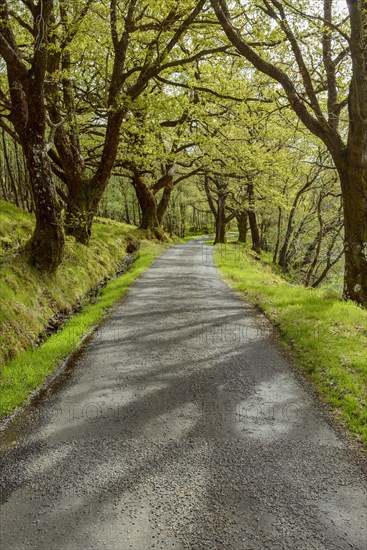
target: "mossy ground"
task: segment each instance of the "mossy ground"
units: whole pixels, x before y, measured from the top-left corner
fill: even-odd
[[[230,284],[245,295],[248,300],[263,310],[280,331],[284,344],[291,350],[298,364],[311,380],[316,391],[324,401],[331,405],[350,430],[367,445],[367,311],[353,303],[340,300],[338,293],[327,289],[308,289],[300,285],[294,285],[286,281],[268,265],[254,258],[246,246],[242,245],[229,244],[216,246],[215,258],[221,272]]]

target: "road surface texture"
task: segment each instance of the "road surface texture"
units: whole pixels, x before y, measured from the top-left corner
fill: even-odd
[[[0,548],[5,550],[31,548],[50,550],[106,549],[110,550],[207,549],[239,550],[244,549],[367,549],[367,482],[360,464],[344,437],[333,428],[326,414],[299,381],[270,337],[268,323],[221,280],[209,249],[202,240],[171,247],[135,283],[123,301],[116,306],[109,321],[95,333],[62,387],[37,406],[37,416],[3,458]]]

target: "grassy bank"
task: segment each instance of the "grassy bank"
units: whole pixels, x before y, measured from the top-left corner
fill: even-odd
[[[9,413],[16,407],[23,403],[31,392],[46,380],[56,369],[64,358],[69,355],[81,340],[83,336],[89,332],[95,324],[101,320],[109,307],[121,297],[132,283],[155,259],[164,248],[162,245],[152,244],[140,250],[138,258],[127,273],[111,281],[102,290],[95,303],[88,304],[80,312],[69,319],[61,329],[49,338],[39,347],[21,353],[0,370],[0,417]]]
[[[100,281],[113,275],[120,265],[126,254],[126,245],[129,238],[142,240],[143,247],[146,243],[143,232],[134,227],[109,220],[100,220],[94,224],[90,246],[86,247],[78,243],[72,238],[66,238],[65,256],[62,263],[54,277],[40,275],[25,262],[23,256],[17,253],[33,232],[34,217],[13,205],[0,200],[0,248],[1,252],[0,273],[2,288],[0,299],[0,365],[3,365],[19,353],[33,346],[51,318],[55,315],[68,312],[92,288]]]
[[[140,273],[151,264],[164,247],[159,244],[144,239],[144,233],[135,227],[108,220],[100,220],[94,224],[90,246],[86,247],[75,242],[74,238],[67,238],[64,260],[55,277],[42,276],[26,264],[19,250],[32,233],[34,218],[27,213],[0,200],[0,240],[1,252],[0,275],[2,282],[2,290],[0,298],[1,352],[0,381],[0,415],[6,414],[25,401],[30,392],[39,386],[58,366],[61,360],[69,354],[87,332],[101,319],[108,308],[121,296]],[[112,276],[122,264],[128,239],[139,239],[142,244],[137,260],[126,274],[108,283],[93,303],[83,299],[86,293],[101,281]],[[53,316],[69,312],[77,303],[82,305],[81,311],[71,317],[61,329],[39,346],[35,344]]]
[[[316,391],[322,399],[334,409],[339,417],[358,438],[367,446],[367,311],[350,302],[341,301],[336,294],[328,290],[308,289],[299,285],[293,285],[274,273],[270,267],[253,258],[248,250],[242,245],[229,244],[216,247],[215,257],[219,268],[227,281],[235,288],[243,293],[248,300],[263,310],[280,331],[285,346],[290,349],[301,368],[310,378]]]

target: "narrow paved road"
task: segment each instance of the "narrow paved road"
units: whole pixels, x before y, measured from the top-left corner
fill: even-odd
[[[199,241],[172,247],[139,278],[103,328],[96,332],[64,386],[37,409],[37,418],[3,461],[0,547],[6,550],[27,548],[75,550],[218,549],[226,550],[257,549],[367,549],[367,481],[345,441],[331,428],[321,408],[305,391],[270,338],[266,322],[221,281],[209,249]]]

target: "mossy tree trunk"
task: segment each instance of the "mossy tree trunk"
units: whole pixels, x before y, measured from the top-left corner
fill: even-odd
[[[90,239],[93,220],[95,214],[92,201],[90,195],[90,190],[86,184],[85,186],[81,186],[73,191],[70,187],[69,191],[64,222],[66,234],[73,236],[77,241],[85,245],[88,245]]]
[[[367,38],[366,15],[366,3],[361,0],[347,3],[350,15],[351,35],[350,46],[353,72],[349,90],[348,107],[350,121],[347,146],[347,151],[343,151],[334,158],[340,177],[343,200],[344,222],[345,255],[344,298],[350,299],[367,306],[367,53],[366,48]]]
[[[30,263],[38,269],[42,271],[51,273],[55,272],[63,257],[64,239],[60,210],[57,203],[55,187],[52,178],[52,174],[44,140],[39,136],[35,136],[31,139],[28,132],[28,140],[23,146],[31,182],[35,206],[36,224],[34,232],[27,246],[30,252]]]
[[[43,272],[54,273],[62,260],[64,245],[64,236],[48,152],[50,146],[45,139],[46,125],[45,95],[44,93],[48,56],[49,25],[53,8],[53,2],[34,4],[31,11],[35,29],[38,25],[41,18],[44,31],[38,38],[38,43],[27,57],[27,66],[24,62],[23,57],[11,28],[7,3],[0,2],[0,52],[6,64],[11,103],[9,117],[15,129],[23,149],[29,174],[34,202],[36,218],[36,227],[28,245],[30,263]]]
[[[259,231],[256,214],[254,210],[248,210],[248,215],[251,234],[252,240],[252,248],[255,252],[260,253],[261,249],[260,240],[260,236]]]
[[[341,178],[343,194],[345,261],[344,286],[344,297],[367,306],[367,165],[364,152],[363,156],[357,156],[353,155],[348,167],[348,175],[341,174]]]
[[[132,182],[134,187],[141,211],[141,219],[140,228],[147,230],[151,234],[155,236],[158,240],[163,240],[164,236],[158,217],[158,208],[156,198],[152,191],[143,180],[142,176],[138,170],[134,169],[133,172]]]

